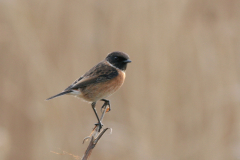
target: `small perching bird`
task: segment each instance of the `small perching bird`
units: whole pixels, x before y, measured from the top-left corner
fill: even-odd
[[[111,53],[102,61],[95,66],[74,82],[62,92],[47,99],[48,100],[52,99],[59,96],[66,95],[73,95],[91,103],[93,109],[98,121],[97,125],[99,125],[99,132],[102,127],[102,124],[97,114],[95,106],[97,101],[101,100],[105,102],[103,106],[109,105],[109,112],[110,110],[110,103],[108,99],[104,99],[108,97],[121,87],[124,82],[125,78],[125,71],[127,67],[127,64],[131,62],[128,55],[125,53],[116,51]]]

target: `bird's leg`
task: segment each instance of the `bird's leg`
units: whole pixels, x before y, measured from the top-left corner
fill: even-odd
[[[105,99],[101,99],[101,101],[104,101],[104,103],[102,107],[101,106],[101,111],[104,107],[109,106],[109,110],[108,108],[107,112],[111,111],[111,108],[110,101]]]
[[[96,102],[94,102],[91,104],[93,109],[98,121],[98,123],[94,125],[99,125],[99,133],[103,125],[100,120],[97,113],[96,108],[95,109]]]

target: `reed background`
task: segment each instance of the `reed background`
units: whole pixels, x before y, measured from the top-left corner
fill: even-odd
[[[0,160],[49,160],[67,160],[75,158],[69,155],[57,155],[50,151],[59,152],[65,151],[81,157],[88,144],[82,144],[82,139],[89,134],[96,120],[89,104],[70,96],[66,96],[48,101],[43,100],[61,91],[94,65],[106,57],[108,53],[116,50],[128,53],[133,61],[128,67],[126,81],[122,88],[110,98],[113,110],[105,116],[104,122],[105,126],[113,128],[113,135],[105,134],[93,152],[91,159],[106,160],[231,160],[240,160],[240,0],[130,0],[107,1],[91,0],[86,1],[60,0],[56,1],[38,0],[0,0],[0,7],[0,105]]]

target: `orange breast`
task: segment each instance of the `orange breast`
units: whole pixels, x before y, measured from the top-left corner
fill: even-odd
[[[107,98],[109,96],[119,89],[123,84],[125,79],[125,72],[119,70],[119,75],[111,80],[108,81],[103,83],[99,83],[95,85],[88,86],[81,95],[78,96],[81,98],[82,98],[87,101],[91,102],[95,102],[101,99]]]

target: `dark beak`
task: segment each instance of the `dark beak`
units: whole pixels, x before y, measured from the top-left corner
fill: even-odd
[[[133,62],[129,59],[128,59],[122,62],[126,63],[130,63]]]

